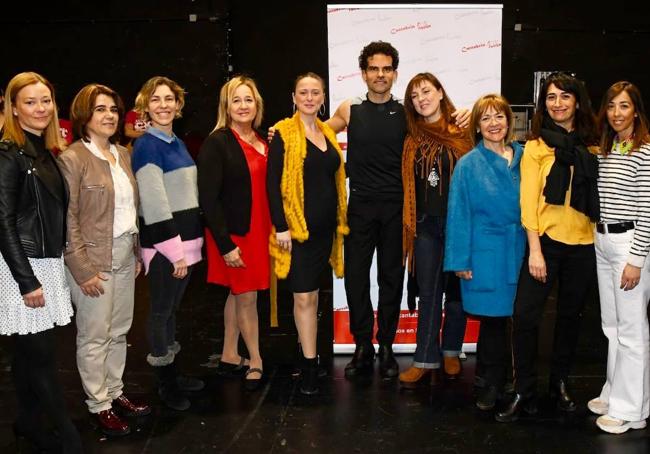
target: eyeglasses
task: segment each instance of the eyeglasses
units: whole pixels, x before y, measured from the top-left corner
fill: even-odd
[[[378,74],[377,73],[381,72],[385,74],[390,74],[394,72],[394,68],[391,66],[380,67],[374,66],[368,66],[365,71],[368,73]]]

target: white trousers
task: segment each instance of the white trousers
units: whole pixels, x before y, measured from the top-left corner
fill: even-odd
[[[627,261],[634,233],[634,229],[618,234],[607,234],[595,233],[595,244],[601,312],[602,329],[608,341],[607,377],[599,398],[609,404],[608,415],[628,421],[640,421],[648,418],[650,407],[650,340],[647,311],[648,302],[650,297],[650,256],[646,261],[641,273],[640,282],[634,289],[626,291],[620,288],[622,274]]]
[[[88,398],[86,402],[91,413],[97,413],[111,408],[111,402],[122,394],[123,384],[122,377],[125,366],[127,349],[126,336],[131,326],[134,307],[135,257],[133,250],[133,235],[123,235],[113,240],[112,259],[112,272],[102,272],[109,279],[101,282],[105,293],[96,298],[84,295],[66,267],[66,271],[73,301],[76,307],[77,343],[77,364],[83,386]]]

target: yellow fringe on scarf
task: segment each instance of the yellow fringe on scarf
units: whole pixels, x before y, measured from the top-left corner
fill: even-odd
[[[304,214],[304,187],[303,183],[304,163],[307,151],[307,144],[304,127],[300,116],[297,112],[293,117],[282,120],[273,127],[282,138],[284,143],[284,160],[281,183],[281,191],[285,216],[292,238],[300,242],[306,241],[309,237]],[[316,119],[316,124],[336,150],[340,159],[340,165],[336,173],[337,203],[337,226],[329,261],[336,276],[341,279],[344,273],[343,250],[343,236],[349,234],[349,228],[347,224],[347,199],[345,166],[343,154],[340,148],[334,131],[322,121]],[[273,226],[269,241],[269,249],[272,260],[272,280],[286,278],[289,272],[291,264],[291,253],[279,247],[276,237],[276,231]],[[277,298],[275,282],[271,284],[271,310],[277,312]]]

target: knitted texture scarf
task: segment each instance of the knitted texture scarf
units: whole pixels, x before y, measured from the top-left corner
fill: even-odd
[[[413,272],[414,260],[413,250],[416,233],[416,186],[415,182],[416,172],[419,178],[427,178],[432,168],[436,166],[440,175],[441,159],[442,153],[447,153],[449,165],[449,175],[451,175],[455,162],[472,148],[470,139],[466,131],[460,129],[456,126],[448,123],[442,118],[434,123],[418,122],[414,132],[410,130],[405,140],[402,161],[402,176],[404,196],[403,213],[403,264],[407,264],[409,272]],[[438,190],[442,192],[442,180]],[[418,158],[416,167],[416,157]]]
[[[298,112],[293,117],[284,119],[273,126],[283,139],[284,145],[284,159],[281,183],[281,191],[285,216],[292,238],[300,242],[306,241],[309,237],[304,212],[304,187],[303,183],[304,163],[307,151],[307,145],[303,123]],[[343,250],[343,236],[349,234],[349,228],[347,224],[347,199],[345,166],[343,154],[338,144],[336,135],[332,129],[317,118],[316,124],[336,150],[339,156],[340,164],[335,176],[337,192],[337,226],[329,261],[336,276],[342,278],[344,273]],[[270,254],[273,259],[274,274],[279,278],[283,279],[287,277],[291,264],[291,252],[280,248],[277,242],[275,227],[271,231],[269,246]]]
[[[563,128],[554,123],[550,118],[546,117],[543,121],[541,132],[541,138],[548,146],[555,149],[555,160],[547,177],[543,193],[548,204],[559,205],[564,205],[567,191],[571,185],[571,195],[570,206],[576,210],[586,215],[594,222],[598,221],[600,212],[598,190],[597,186],[598,166],[597,157],[591,153],[575,131],[568,132]],[[573,178],[571,174],[571,166],[573,166]]]

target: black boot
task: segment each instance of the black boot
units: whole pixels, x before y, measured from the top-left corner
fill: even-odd
[[[368,344],[357,344],[351,361],[345,366],[345,377],[349,378],[361,375],[372,373],[374,360],[374,346],[369,342]]]
[[[391,378],[396,377],[399,373],[399,367],[393,353],[391,345],[387,344],[385,345],[380,345],[378,352],[379,364],[379,368],[381,376],[385,378]]]
[[[162,402],[168,407],[178,411],[184,411],[190,408],[190,402],[180,391],[177,381],[177,375],[174,363],[162,366],[154,367],[158,378],[158,393]]]
[[[502,411],[496,413],[495,418],[498,422],[513,422],[518,420],[521,413],[523,412],[529,415],[533,415],[537,413],[536,399],[532,396],[526,396],[517,393],[513,395],[510,401]]]
[[[483,411],[487,411],[491,410],[495,407],[498,396],[498,391],[496,386],[492,385],[487,385],[479,390],[478,396],[475,403],[476,403],[477,408]]]
[[[300,387],[300,392],[305,395],[314,395],[319,393],[318,382],[318,358],[303,358],[302,377]]]
[[[562,380],[552,381],[549,386],[549,394],[552,400],[556,400],[558,408],[562,411],[571,412],[575,411],[577,407],[572,397],[569,392],[566,380],[560,379]]]

